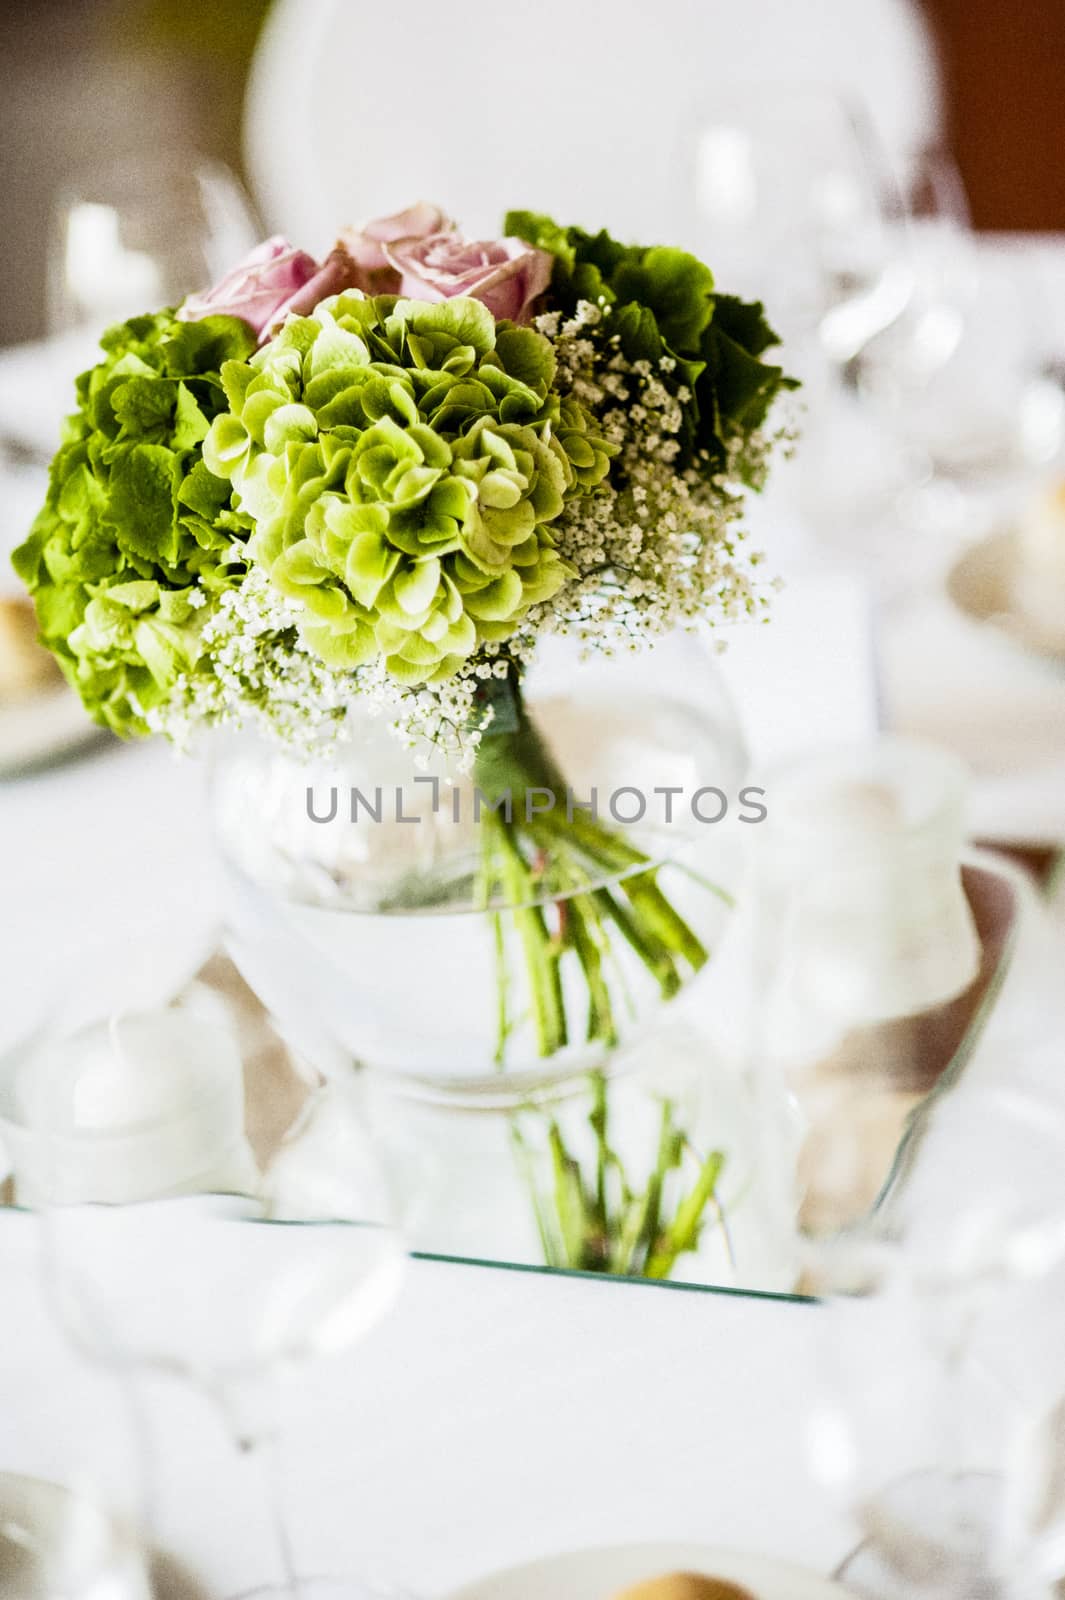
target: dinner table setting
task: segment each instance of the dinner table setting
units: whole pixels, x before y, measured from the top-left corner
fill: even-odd
[[[908,0],[752,0],[751,9],[666,0],[651,27],[638,0],[501,7],[471,0],[461,17],[420,0],[371,70],[365,42],[380,26],[353,0],[271,0],[246,80],[240,163],[184,147],[89,155],[53,202],[44,333],[0,349],[0,1600],[1053,1600],[1065,1576],[1065,234],[980,230],[951,143],[945,66]]]

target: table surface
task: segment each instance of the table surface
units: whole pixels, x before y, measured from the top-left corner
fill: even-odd
[[[711,1292],[415,1260],[393,1311],[359,1347],[308,1370],[287,1394],[282,1462],[299,1563],[305,1571],[370,1571],[431,1597],[475,1576],[534,1556],[581,1546],[673,1538],[754,1550],[828,1571],[847,1549],[852,1533],[808,1478],[803,1430],[817,1377],[818,1307]],[[5,1308],[0,1328],[0,1467],[97,1487],[119,1507],[136,1503],[136,1450],[112,1380],[70,1355],[46,1307],[40,1283],[36,1218],[0,1213]],[[182,1386],[153,1378],[145,1383],[152,1439],[165,1439],[153,1518],[158,1540],[216,1595],[272,1577],[261,1494],[253,1472],[235,1457],[212,1410]],[[278,1256],[291,1246],[293,1230],[278,1229]]]

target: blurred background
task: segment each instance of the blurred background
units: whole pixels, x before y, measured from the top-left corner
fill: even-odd
[[[9,259],[18,261],[0,302],[0,343],[38,337],[46,328],[45,270],[55,201],[73,173],[103,161],[142,160],[147,153],[194,150],[246,173],[242,140],[243,89],[270,0],[7,0],[0,10],[0,140],[7,157],[0,168],[0,195]],[[920,19],[936,52],[942,95],[942,136],[956,159],[976,228],[1046,232],[1065,227],[1065,93],[1065,8],[1056,0],[920,0]],[[821,0],[796,0],[777,9],[802,17],[806,49],[789,63],[797,78],[816,76],[824,38]],[[759,34],[768,78],[782,75],[751,7],[724,8],[706,0],[705,13],[736,11],[751,22],[724,19],[727,29]],[[707,102],[725,86],[719,62],[701,58]],[[391,131],[382,124],[372,161],[379,166]],[[866,55],[878,53],[873,6]],[[349,67],[352,98],[359,97],[359,70],[353,61]],[[363,9],[359,0],[348,0],[345,8],[354,25]],[[496,10],[527,18],[522,0]],[[350,202],[358,207],[359,185],[353,170]],[[665,9],[648,28],[668,28]],[[858,79],[874,64],[858,62]],[[312,13],[317,0],[294,9]]]

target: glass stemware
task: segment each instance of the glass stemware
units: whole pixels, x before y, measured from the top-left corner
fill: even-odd
[[[730,1028],[760,1104],[763,1128],[775,1138],[780,1207],[791,1210],[794,1230],[827,1235],[853,1225],[871,1211],[888,1177],[911,1112],[936,1083],[976,1024],[982,947],[960,869],[965,774],[950,754],[912,740],[884,739],[808,752],[765,777],[771,815],[749,838],[750,872],[731,945],[721,953],[731,982],[728,1013],[714,1028]]]
[[[892,543],[897,577],[937,578],[961,542],[986,530],[1007,506],[1020,483],[1055,459],[1065,437],[1065,399],[1051,361],[1054,339],[1050,301],[1031,262],[979,241],[972,232],[962,179],[950,157],[938,150],[915,155],[902,177],[907,213],[906,245],[911,266],[912,292],[901,315],[862,349],[856,375],[863,401],[887,451],[898,460],[899,485],[883,535]]]
[[[1061,1302],[1065,1253],[1065,1201],[1060,1192],[1061,1163],[1065,1156],[1065,1111],[1042,1097],[1009,1086],[964,1087],[941,1099],[916,1140],[912,1180],[879,1228],[807,1252],[807,1285],[825,1297],[825,1376],[809,1418],[810,1460],[817,1478],[850,1507],[863,1533],[862,1543],[841,1569],[849,1586],[870,1600],[923,1596],[940,1600],[1037,1600],[1065,1573],[1064,1512],[1060,1494],[1061,1450],[1055,1431],[1065,1386],[1065,1361],[1034,1357],[1032,1333]]]
[[[907,268],[895,235],[902,220],[901,202],[876,136],[863,112],[828,90],[749,86],[700,109],[688,132],[687,182],[697,238],[721,279],[771,304],[785,340],[802,348],[812,341],[831,362],[843,367],[871,337],[896,317],[908,294]]]
[[[76,173],[55,201],[48,271],[48,322],[53,335],[79,329],[97,333],[109,324],[154,306],[178,304],[189,292],[209,286],[253,246],[262,234],[251,202],[233,173],[223,166],[176,153],[162,156],[146,153],[140,158]]]
[[[46,1277],[62,1325],[77,1348],[91,1359],[127,1375],[152,1372],[187,1382],[215,1406],[239,1451],[261,1464],[273,1525],[279,1582],[276,1592],[293,1596],[320,1592],[316,1579],[307,1587],[298,1571],[278,1483],[275,1428],[267,1424],[274,1387],[288,1374],[357,1342],[385,1315],[399,1291],[406,1258],[396,1194],[365,1126],[359,1085],[331,1084],[312,1101],[265,1175],[262,1201],[234,1196],[197,1196],[126,1205],[49,1206],[43,1213]],[[360,1600],[378,1592],[353,1578],[333,1582],[330,1593]]]

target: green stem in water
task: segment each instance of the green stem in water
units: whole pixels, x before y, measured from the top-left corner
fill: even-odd
[[[560,950],[550,934],[542,908],[529,902],[534,894],[531,872],[515,839],[512,826],[495,817],[486,826],[496,830],[502,885],[518,931],[527,967],[539,1053],[548,1057],[567,1043],[567,1030],[559,967]]]
[[[658,885],[653,870],[621,880],[620,887],[634,909],[670,951],[681,956],[695,972],[708,961],[709,953],[663,893]]]
[[[678,1205],[672,1222],[662,1235],[648,1259],[645,1268],[645,1277],[665,1280],[672,1271],[679,1256],[697,1248],[706,1211],[716,1197],[716,1188],[725,1159],[723,1152],[713,1151],[703,1162],[692,1190]]]
[[[658,983],[663,999],[668,999],[677,993],[683,982],[669,951],[656,935],[639,920],[616,892],[602,888],[595,891],[596,902],[602,907],[604,914],[612,919],[627,942]]]
[[[563,960],[580,968],[587,1005],[584,1037],[612,1049],[619,1037],[607,965],[617,948],[616,930],[669,999],[709,959],[707,950],[661,889],[651,859],[622,835],[576,807],[566,815],[566,783],[524,709],[516,675],[505,683],[505,715],[482,736],[474,779],[489,808],[482,810],[482,902],[492,913],[497,982],[497,1064],[502,1068],[515,1024],[508,967],[507,918],[516,928],[531,1002],[530,1014],[540,1055],[547,1058],[565,1046],[571,1036],[562,977]],[[532,1108],[513,1118],[513,1147],[527,1174],[544,1255],[549,1264],[585,1270],[665,1278],[680,1256],[696,1247],[707,1208],[714,1205],[723,1156],[716,1152],[703,1161],[688,1193],[679,1195],[672,1221],[664,1221],[689,1147],[669,1101],[663,1102],[655,1167],[641,1192],[634,1192],[610,1140],[606,1076],[592,1073],[593,1103],[588,1121],[594,1138],[594,1162],[587,1167],[568,1149],[557,1119]],[[537,1115],[546,1134],[550,1183],[538,1182],[533,1143],[526,1141],[519,1122]],[[548,812],[526,805],[533,789],[548,790],[556,802]],[[557,899],[557,928],[549,903]]]
[[[531,1185],[538,1228],[547,1264],[572,1269],[662,1279],[669,1277],[681,1256],[697,1249],[709,1211],[725,1226],[717,1191],[726,1156],[718,1150],[699,1160],[694,1179],[686,1190],[680,1187],[686,1157],[696,1156],[677,1120],[673,1101],[662,1101],[655,1165],[641,1193],[631,1189],[622,1162],[610,1143],[608,1085],[604,1073],[590,1074],[592,1106],[587,1119],[595,1140],[595,1158],[585,1166],[568,1148],[557,1120],[552,1117],[547,1125],[550,1178],[547,1187],[537,1182],[535,1162],[516,1122],[514,1140],[522,1156]]]

